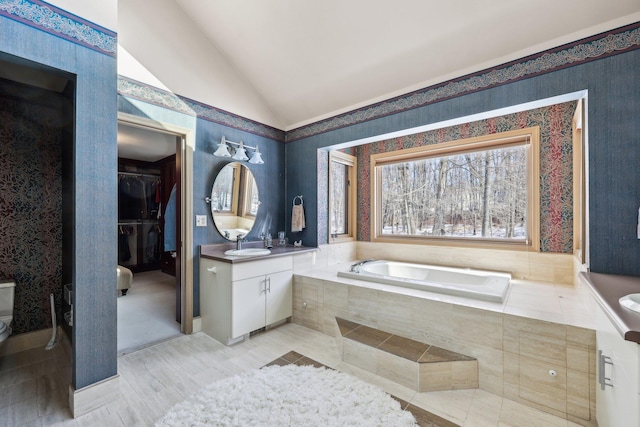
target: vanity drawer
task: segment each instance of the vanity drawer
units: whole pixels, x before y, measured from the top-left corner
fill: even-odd
[[[287,270],[293,270],[293,262],[291,256],[280,256],[276,257],[263,259],[232,264],[232,280],[235,281],[258,276],[265,275]]]

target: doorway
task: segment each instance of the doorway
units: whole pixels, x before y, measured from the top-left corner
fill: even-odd
[[[184,271],[182,259],[183,225],[181,220],[184,206],[182,199],[182,182],[184,134],[149,125],[141,120],[130,118],[118,121],[118,264],[122,273],[118,293],[118,354],[122,355],[173,337],[186,330],[183,320],[183,296],[185,292]]]

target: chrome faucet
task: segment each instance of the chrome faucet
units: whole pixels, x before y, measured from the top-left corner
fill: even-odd
[[[241,234],[238,234],[236,240],[236,250],[241,250],[242,248],[242,243],[247,241],[244,238],[245,235]]]
[[[360,273],[361,266],[365,264],[365,263],[372,262],[375,260],[373,259],[365,259],[367,260],[360,261],[351,265],[350,270],[350,272]]]

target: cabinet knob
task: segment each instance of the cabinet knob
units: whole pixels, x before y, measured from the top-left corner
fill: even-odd
[[[213,266],[215,267],[211,267],[207,268],[207,271],[212,273],[215,274],[217,273],[217,267]]]

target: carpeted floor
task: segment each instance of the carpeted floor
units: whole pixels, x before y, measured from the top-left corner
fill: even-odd
[[[180,334],[180,324],[175,321],[175,277],[158,271],[150,271],[148,272],[134,273],[132,285],[126,295],[118,297],[118,354],[122,355],[168,339]]]

